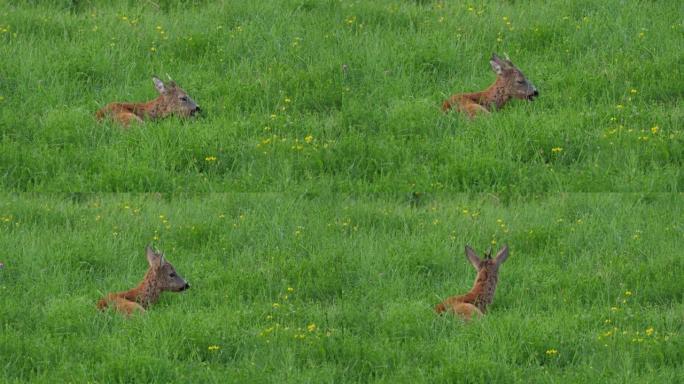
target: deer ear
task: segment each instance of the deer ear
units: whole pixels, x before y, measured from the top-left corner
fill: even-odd
[[[499,57],[495,54],[493,54],[491,59],[490,60],[490,64],[492,68],[492,69],[497,75],[501,75],[503,71],[504,64]]]
[[[156,267],[161,265],[162,257],[161,255],[156,253],[154,249],[149,244],[146,248],[146,256],[150,267]]]
[[[505,246],[497,253],[495,261],[499,265],[506,261],[509,255],[509,249],[507,245],[503,245]]]
[[[481,260],[470,246],[466,245],[465,247],[466,257],[475,268],[478,269],[481,262]]]
[[[162,80],[155,76],[153,76],[152,79],[154,83],[155,87],[160,94],[162,94],[166,92],[166,88]]]
[[[514,65],[510,59],[508,55],[508,54],[505,53],[505,60],[503,61],[504,65],[504,66],[513,68],[514,66]]]

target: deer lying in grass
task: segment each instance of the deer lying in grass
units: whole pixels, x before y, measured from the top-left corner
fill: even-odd
[[[96,303],[99,310],[103,310],[109,306],[113,306],[118,311],[129,317],[135,311],[145,312],[145,309],[156,302],[163,291],[170,291],[179,292],[188,289],[190,286],[181,276],[177,274],[173,266],[164,257],[162,253],[158,253],[148,245],[146,252],[149,268],[142,282],[136,287],[124,292],[114,293],[110,293]]]
[[[456,94],[444,101],[442,109],[447,112],[455,108],[460,112],[465,113],[472,119],[479,113],[489,113],[494,109],[500,109],[509,101],[513,98],[523,99],[531,101],[540,94],[534,85],[528,81],[522,72],[508,59],[503,60],[493,53],[490,63],[493,70],[497,75],[495,82],[488,88],[481,92]]]
[[[170,115],[177,115],[183,117],[187,117],[192,116],[200,111],[200,107],[195,102],[184,90],[179,87],[172,81],[165,84],[162,80],[153,76],[152,79],[156,88],[160,95],[155,99],[147,102],[135,103],[116,102],[108,104],[104,107],[96,112],[96,117],[99,122],[106,117],[110,118],[126,127],[132,122],[142,123],[146,118],[152,120],[166,117]]]
[[[463,295],[450,297],[435,307],[435,311],[439,314],[448,311],[452,312],[460,316],[467,321],[471,319],[474,315],[479,317],[486,313],[487,306],[492,303],[498,279],[498,270],[500,266],[507,258],[509,254],[508,246],[504,246],[498,253],[494,259],[491,258],[491,250],[486,253],[484,259],[480,259],[472,248],[466,245],[465,249],[467,258],[477,271],[477,276],[472,289],[467,293]]]

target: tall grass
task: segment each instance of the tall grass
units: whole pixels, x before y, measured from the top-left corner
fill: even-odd
[[[41,2],[7,2],[0,11],[0,51],[4,60],[0,72],[3,187],[19,191],[279,191],[332,189],[349,192],[427,191],[680,191],[682,182],[682,103],[681,6],[675,1],[659,2],[657,8],[642,2],[484,2],[322,1],[258,2],[64,2],[61,7]],[[508,55],[540,89],[541,97],[533,103],[516,102],[492,116],[471,122],[456,114],[444,115],[438,110],[442,100],[452,93],[482,89],[494,80],[487,61],[493,51]],[[205,117],[191,121],[170,120],[150,123],[124,131],[120,127],[96,123],[92,114],[110,101],[150,99],[155,96],[150,75],[171,76],[203,106]]]
[[[265,1],[7,1],[0,3],[0,261],[0,382],[452,382],[485,383],[538,382],[683,382],[683,263],[678,251],[684,235],[682,100],[682,7],[677,1],[478,1],[474,2],[299,0]],[[440,111],[441,101],[452,93],[481,90],[494,80],[488,61],[491,53],[508,54],[542,93],[534,103],[515,101],[493,114],[473,121]],[[104,293],[132,288],[145,272],[144,246],[150,242],[159,247],[193,287],[182,294],[165,293],[147,313],[128,320],[113,312],[97,313],[94,304]],[[151,121],[128,129],[94,120],[94,111],[111,101],[146,101],[156,96],[151,80],[153,74],[175,79],[206,111],[199,119]],[[501,270],[498,292],[487,316],[466,326],[453,316],[435,316],[431,308],[447,296],[468,291],[476,274],[462,253],[466,243],[480,250],[510,244],[511,256]]]
[[[446,381],[469,382],[674,382],[682,379],[682,276],[684,265],[677,251],[684,233],[682,196],[629,194],[576,194],[501,201],[490,195],[425,195],[418,201],[403,197],[305,196],[284,194],[116,195],[74,195],[4,196],[0,205],[4,269],[0,270],[2,332],[0,338],[4,381],[143,382],[289,382]],[[129,289],[141,279],[146,267],[144,244],[155,242],[193,287],[182,294],[167,293],[144,315],[127,320],[114,312],[97,313],[94,303],[105,292]],[[488,316],[467,326],[452,316],[436,317],[431,308],[445,297],[469,290],[476,273],[464,257],[463,244],[498,247],[510,243],[511,256],[501,269],[499,287]]]

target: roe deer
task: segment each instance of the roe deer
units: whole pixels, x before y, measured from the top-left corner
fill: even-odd
[[[154,119],[163,118],[173,114],[184,117],[192,116],[200,111],[200,107],[195,102],[184,90],[179,87],[172,81],[165,83],[154,75],[152,78],[156,88],[160,95],[155,99],[147,102],[135,103],[116,102],[108,104],[104,107],[96,112],[96,116],[97,120],[101,120],[106,117],[110,117],[115,121],[126,127],[132,122],[141,122],[145,119]]]
[[[442,109],[447,112],[454,108],[461,112],[466,113],[471,120],[479,113],[490,113],[493,108],[500,109],[512,98],[525,99],[531,101],[540,94],[538,90],[509,59],[503,60],[493,53],[490,63],[493,70],[497,75],[495,82],[488,88],[482,92],[456,94],[444,101]]]
[[[114,293],[110,293],[96,303],[99,310],[103,310],[109,306],[112,305],[120,312],[129,317],[136,309],[143,313],[147,307],[157,301],[162,291],[172,291],[179,292],[190,288],[189,284],[179,275],[176,272],[173,266],[164,258],[163,254],[155,251],[151,246],[147,246],[146,252],[149,268],[142,282],[136,287],[124,292]]]
[[[498,270],[500,266],[507,258],[509,254],[508,247],[506,244],[498,253],[494,259],[491,258],[491,250],[485,253],[485,259],[480,259],[476,254],[474,250],[468,246],[465,247],[466,255],[468,259],[477,271],[477,276],[472,289],[467,293],[463,295],[450,297],[435,307],[435,311],[440,314],[446,311],[451,311],[467,320],[471,319],[473,315],[482,316],[486,311],[488,305],[492,303],[493,298],[498,279]]]

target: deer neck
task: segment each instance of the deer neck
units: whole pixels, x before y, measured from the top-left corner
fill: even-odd
[[[145,308],[152,304],[156,303],[162,291],[158,284],[158,280],[156,275],[156,271],[150,268],[146,274],[142,282],[137,287],[128,292],[132,292],[134,297],[132,299]]]
[[[466,296],[468,297],[468,301],[477,307],[483,313],[485,313],[488,305],[492,303],[498,279],[496,275],[483,270],[478,272],[477,276],[472,289]]]
[[[132,112],[136,115],[142,119],[148,119],[153,120],[164,116],[164,101],[162,96],[160,96],[155,99],[147,102],[136,103],[132,105]]]
[[[484,106],[489,110],[493,107],[497,109],[502,108],[511,98],[507,91],[506,82],[502,76],[497,76],[496,81],[484,91],[479,93],[477,103]]]

